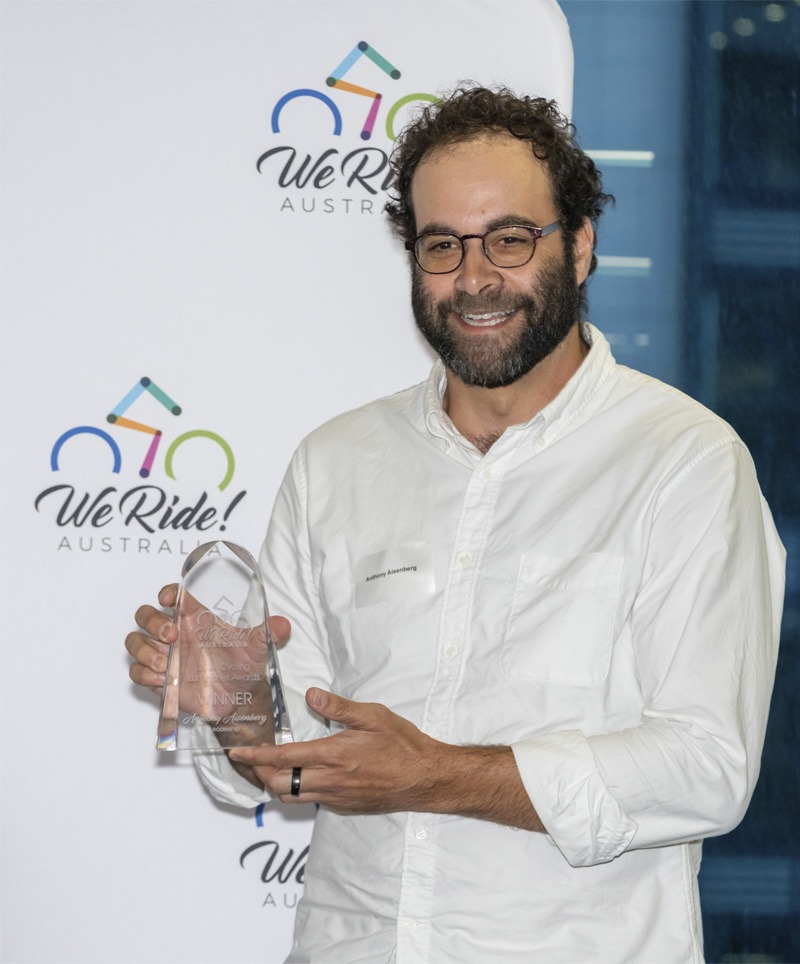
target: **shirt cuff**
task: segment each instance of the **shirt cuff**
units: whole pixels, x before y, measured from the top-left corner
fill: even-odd
[[[525,788],[543,825],[553,842],[572,866],[587,866],[610,861],[629,847],[637,831],[637,824],[622,809],[601,778],[594,756],[587,740],[579,731],[562,731],[525,740],[511,746]]]
[[[247,809],[254,809],[258,804],[272,799],[270,794],[265,790],[260,790],[239,774],[231,765],[226,755],[221,749],[212,729],[204,724],[196,724],[192,730],[191,737],[191,746],[195,766],[202,782],[212,795],[219,801]]]

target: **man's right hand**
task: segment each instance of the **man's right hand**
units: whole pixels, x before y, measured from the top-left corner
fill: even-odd
[[[177,640],[177,626],[171,614],[149,605],[143,605],[136,611],[135,620],[141,631],[129,633],[124,643],[134,662],[129,671],[130,678],[137,684],[144,686],[160,695],[164,685],[170,645]],[[289,638],[291,627],[288,620],[281,616],[272,616],[269,621],[270,635],[277,646],[284,644]],[[176,606],[178,595],[178,584],[170,584],[159,590],[158,599],[161,606],[172,610]]]
[[[131,633],[126,637],[125,644],[127,650],[135,661],[128,672],[134,683],[147,687],[160,694],[164,684],[170,646],[177,638],[177,628],[173,619],[168,613],[149,605],[143,605],[136,611],[135,620],[141,631]],[[158,600],[161,606],[173,609],[177,602],[178,588],[177,584],[169,584],[161,589],[158,595]]]

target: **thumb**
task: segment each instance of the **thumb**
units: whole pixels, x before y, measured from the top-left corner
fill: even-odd
[[[352,727],[365,727],[369,722],[369,715],[366,704],[355,702],[316,687],[312,687],[307,691],[306,698],[309,707],[317,713],[327,719]]]
[[[276,645],[281,646],[289,639],[291,632],[291,625],[288,619],[282,616],[271,616],[269,622],[269,627],[270,633]]]

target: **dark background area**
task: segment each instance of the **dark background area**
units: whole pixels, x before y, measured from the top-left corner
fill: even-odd
[[[800,3],[796,0],[561,0],[572,31],[576,60],[574,118],[582,146],[597,155],[606,186],[618,201],[601,226],[598,252],[604,259],[590,287],[590,319],[609,336],[617,360],[666,380],[703,402],[731,423],[753,453],[763,491],[789,555],[780,660],[759,784],[745,819],[733,833],[706,841],[700,881],[708,962],[800,962],[800,846],[796,820],[800,793],[800,667],[798,663],[800,508],[800,392],[798,388],[800,288]]]

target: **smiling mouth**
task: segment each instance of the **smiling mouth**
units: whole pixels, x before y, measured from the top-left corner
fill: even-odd
[[[475,314],[467,313],[460,313],[459,316],[464,323],[471,327],[487,328],[496,326],[502,323],[514,313],[517,309],[511,309],[503,312],[495,312]]]

